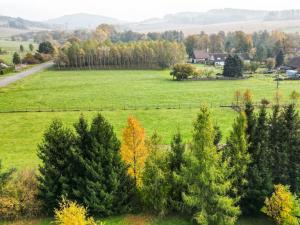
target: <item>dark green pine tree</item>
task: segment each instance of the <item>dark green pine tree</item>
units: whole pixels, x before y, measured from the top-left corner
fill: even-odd
[[[284,54],[282,49],[280,50],[279,51],[276,56],[276,67],[279,67],[283,65],[284,61]]]
[[[279,105],[274,105],[272,115],[270,120],[269,145],[271,155],[272,165],[273,182],[276,184],[288,184],[289,157],[288,153],[289,152],[283,151],[287,149],[283,148],[285,136],[283,135],[287,135],[288,130],[284,129],[284,124],[283,126],[284,120]]]
[[[237,55],[231,56],[233,55],[229,55],[225,61],[224,69],[223,71],[223,75],[227,77],[242,77],[243,75],[243,63],[239,56]]]
[[[50,126],[46,131],[42,143],[38,147],[38,155],[42,162],[39,168],[40,175],[38,177],[39,187],[39,191],[38,196],[41,200],[43,204],[45,211],[50,214],[53,213],[53,209],[57,207],[60,200],[62,196],[68,196],[72,187],[69,185],[71,184],[70,179],[72,176],[72,164],[71,162],[74,150],[74,136],[70,129],[64,128],[62,122],[58,120],[54,120]]]
[[[245,196],[242,201],[242,208],[244,213],[248,214],[252,214],[259,213],[263,205],[266,196],[268,196],[272,191],[273,186],[272,177],[271,162],[270,158],[271,156],[269,146],[269,126],[266,109],[266,105],[262,105],[258,116],[256,128],[254,134],[252,146],[251,158],[251,162],[249,165],[247,173],[248,187]]]
[[[170,204],[172,208],[173,211],[181,212],[184,211],[184,205],[182,195],[182,193],[186,191],[186,187],[180,179],[180,177],[181,169],[185,162],[184,158],[185,148],[185,144],[182,139],[181,133],[178,131],[173,137],[171,144],[171,148],[169,156],[170,179]]]
[[[246,174],[248,170],[248,166],[251,161],[250,156],[248,149],[246,129],[247,124],[246,121],[246,116],[242,111],[233,124],[233,128],[227,141],[227,144],[224,150],[223,155],[224,159],[229,163],[230,170],[228,172],[230,173],[229,177],[232,182],[233,186],[231,190],[231,194],[238,202],[245,192],[245,188],[247,184]]]
[[[222,134],[221,130],[219,126],[215,125],[214,127],[215,133],[214,144],[218,147],[222,139]]]
[[[245,109],[244,111],[246,116],[247,126],[246,130],[248,142],[248,150],[251,155],[254,150],[253,149],[254,136],[256,125],[256,115],[255,115],[253,103],[250,100],[245,103]]]
[[[103,116],[99,114],[93,120],[93,121],[89,130],[88,125],[84,118],[80,118],[79,122],[75,126],[78,137],[76,145],[77,145],[79,156],[76,163],[78,174],[74,182],[76,183],[77,190],[73,188],[73,193],[78,201],[88,207],[89,210],[93,215],[104,216],[112,215],[118,213],[123,213],[129,210],[129,206],[135,190],[132,179],[127,174],[127,169],[119,154],[120,144],[115,134],[111,125],[105,120]]]
[[[288,186],[289,184],[293,193],[299,193],[300,189],[300,119],[295,104],[291,104],[286,106],[283,112],[283,125],[285,132],[282,134],[284,138],[282,148],[283,146],[282,152],[288,153],[288,171],[289,181]]]

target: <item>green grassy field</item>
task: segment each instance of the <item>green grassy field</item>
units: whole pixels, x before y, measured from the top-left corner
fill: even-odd
[[[212,107],[213,117],[216,124],[220,126],[224,134],[224,140],[230,130],[233,120],[236,115],[234,111],[228,108],[220,108],[219,104],[230,104],[233,100],[233,93],[237,90],[251,89],[257,102],[261,98],[272,100],[277,85],[272,79],[261,76],[247,80],[225,81],[192,81],[178,82],[172,81],[168,71],[122,71],[45,71],[34,75],[0,90],[0,111],[21,110],[58,110],[62,112],[38,112],[6,113],[0,113],[0,156],[6,168],[11,167],[23,168],[28,167],[36,167],[39,161],[36,155],[37,144],[41,141],[43,132],[54,118],[60,118],[68,125],[72,125],[82,113],[90,120],[101,109],[101,113],[112,123],[119,138],[128,116],[133,115],[137,117],[145,128],[148,136],[156,129],[162,135],[165,145],[169,143],[174,132],[180,128],[186,141],[190,140],[192,132],[192,122],[196,117],[200,104],[207,104]],[[280,83],[280,88],[284,95],[284,101],[288,101],[288,95],[291,91],[300,89],[300,81],[286,81]],[[69,112],[62,111],[66,109],[75,111]]]
[[[29,53],[29,45],[31,42],[34,46],[36,50],[37,49],[37,45],[32,42],[28,41],[24,42],[20,41],[12,41],[0,39],[0,48],[8,52],[6,53],[8,54],[0,54],[0,59],[4,60],[7,64],[11,64],[14,52],[19,52],[21,55],[21,56],[25,56],[28,51]],[[20,47],[21,43],[24,47],[25,52],[21,53],[18,51],[20,51]]]

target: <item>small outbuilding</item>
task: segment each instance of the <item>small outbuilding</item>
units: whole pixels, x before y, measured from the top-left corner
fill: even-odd
[[[296,70],[287,70],[286,73],[287,76],[290,77],[297,77],[298,75],[298,71]]]

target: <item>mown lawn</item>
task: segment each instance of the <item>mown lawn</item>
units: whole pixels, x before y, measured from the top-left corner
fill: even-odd
[[[189,220],[180,217],[172,216],[164,218],[160,218],[151,216],[141,215],[125,215],[123,216],[114,217],[100,220],[98,220],[102,222],[106,225],[189,225],[191,224]],[[48,219],[38,219],[34,220],[25,220],[12,223],[13,222],[0,222],[0,225],[46,225],[55,224],[52,220]],[[236,225],[273,225],[268,219],[264,218],[240,218]]]
[[[163,137],[165,145],[170,142],[172,134],[179,128],[182,132],[186,141],[190,140],[192,135],[192,122],[196,117],[200,104],[206,104],[212,107],[213,118],[216,124],[220,126],[224,134],[224,141],[230,130],[232,122],[236,114],[232,109],[222,108],[218,106],[230,104],[233,100],[233,93],[237,90],[251,89],[254,95],[254,100],[257,101],[262,98],[272,100],[277,87],[271,77],[259,76],[247,80],[227,81],[192,81],[178,82],[172,81],[168,71],[131,71],[127,70],[103,71],[53,71],[49,70],[37,74],[4,88],[0,88],[0,111],[21,110],[61,110],[76,110],[72,112],[44,112],[0,113],[0,156],[6,168],[11,167],[21,168],[28,167],[36,167],[39,163],[36,153],[37,145],[41,140],[43,132],[54,118],[59,118],[70,126],[77,120],[82,112],[89,120],[102,109],[101,113],[112,123],[119,138],[129,114],[137,117],[145,128],[148,136],[156,129]],[[286,81],[280,83],[280,89],[283,94],[283,101],[287,101],[289,93],[293,90],[300,90],[300,81]]]

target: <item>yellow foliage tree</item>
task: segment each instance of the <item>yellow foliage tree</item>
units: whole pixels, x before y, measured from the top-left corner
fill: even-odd
[[[87,209],[82,206],[81,206],[74,202],[68,201],[63,199],[61,203],[60,204],[60,209],[56,209],[55,212],[55,219],[57,224],[60,225],[96,225],[93,218],[87,216]]]
[[[243,95],[243,99],[245,103],[250,102],[251,102],[253,97],[252,94],[251,90],[247,89],[244,93]]]
[[[121,148],[121,154],[123,159],[129,167],[128,170],[129,175],[133,177],[137,186],[141,186],[141,178],[142,172],[144,168],[146,159],[148,156],[148,151],[145,145],[145,130],[141,127],[139,122],[135,118],[130,116],[127,121],[127,125],[123,131],[123,136]]]
[[[275,185],[275,191],[270,198],[266,198],[265,203],[265,205],[261,211],[273,219],[277,225],[299,225],[299,221],[298,217],[299,211],[299,206],[298,201],[292,194],[289,190],[289,188],[280,184],[279,185]]]

